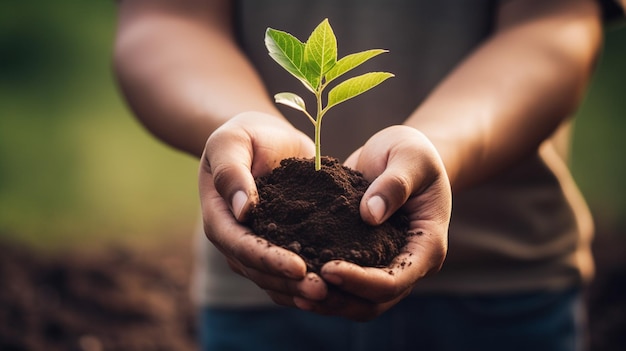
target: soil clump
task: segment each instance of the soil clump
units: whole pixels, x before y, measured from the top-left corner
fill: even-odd
[[[362,174],[340,164],[336,158],[323,157],[321,170],[315,171],[313,159],[301,159],[291,158],[281,161],[281,165],[269,174],[256,179],[260,202],[251,210],[249,224],[255,233],[268,241],[298,254],[305,260],[309,271],[318,273],[325,262],[333,260],[343,260],[367,267],[387,267],[406,244],[408,235],[408,217],[399,211],[380,226],[371,226],[362,221],[359,210],[360,202],[369,184]]]

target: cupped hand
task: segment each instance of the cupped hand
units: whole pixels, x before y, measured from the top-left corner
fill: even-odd
[[[202,214],[206,236],[225,256],[230,266],[234,271],[251,280],[267,292],[274,301],[282,305],[293,306],[294,296],[317,300],[326,297],[326,284],[313,273],[306,274],[306,264],[298,255],[274,245],[270,245],[263,239],[254,235],[249,228],[241,224],[252,205],[259,200],[254,177],[268,173],[279,164],[282,159],[290,157],[312,157],[314,153],[314,144],[309,138],[282,118],[258,112],[246,112],[234,117],[215,131],[207,141],[199,169],[199,186]]]
[[[425,136],[414,128],[403,126],[392,126],[377,133],[347,159],[346,165],[363,173],[372,183],[364,195],[360,205],[361,217],[368,223],[374,225],[382,223],[400,208],[409,216],[409,242],[387,268],[362,267],[345,261],[332,261],[322,266],[321,273],[322,278],[333,285],[324,301],[316,301],[301,297],[295,299],[298,307],[322,314],[340,315],[355,320],[369,320],[384,312],[409,294],[421,278],[440,269],[447,252],[447,236],[452,204],[450,184],[442,161],[435,148]]]

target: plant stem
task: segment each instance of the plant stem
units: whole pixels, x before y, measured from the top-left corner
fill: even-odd
[[[317,107],[316,115],[315,132],[315,170],[318,171],[321,169],[321,132],[322,110],[322,93],[323,87],[322,85],[316,93]]]
[[[320,144],[321,138],[320,139],[321,129],[321,120],[318,119],[315,128],[315,170],[318,171],[321,169],[321,142]]]

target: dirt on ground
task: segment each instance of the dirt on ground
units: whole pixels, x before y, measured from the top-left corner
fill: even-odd
[[[191,266],[190,242],[173,244],[167,243],[158,248],[144,249],[126,247],[103,249],[97,252],[59,252],[45,255],[29,247],[0,241],[0,351],[54,351],[58,350],[81,351],[147,351],[156,350],[188,351],[197,349],[195,314],[189,298],[189,279]],[[613,236],[599,235],[595,247],[598,269],[597,278],[588,291],[591,351],[626,351],[626,259],[623,253],[626,246],[625,235]]]
[[[161,249],[141,250],[137,248],[109,248],[96,252],[59,252],[52,255],[19,245],[5,242],[0,244],[0,351],[93,351],[126,350],[159,351],[163,350],[190,351],[196,349],[196,326],[194,312],[189,297],[190,254],[185,251],[189,245],[166,245]]]

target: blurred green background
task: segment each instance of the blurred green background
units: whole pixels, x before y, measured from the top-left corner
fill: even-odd
[[[147,242],[177,235],[188,236],[193,229],[198,215],[196,188],[196,163],[194,159],[171,149],[153,139],[131,116],[116,89],[111,71],[111,54],[115,28],[115,2],[106,0],[24,1],[0,1],[0,235],[18,239],[40,246],[59,247],[70,245],[88,245],[112,242]]]
[[[190,234],[197,219],[196,160],[163,145],[151,137],[131,116],[116,90],[110,67],[111,50],[115,24],[115,2],[106,0],[44,1],[0,1],[0,237],[19,240],[39,247],[56,248],[78,245],[91,246],[107,243],[148,243]],[[626,160],[624,156],[626,123],[626,44],[626,27],[608,31],[605,50],[591,88],[578,114],[571,167],[601,226],[609,228],[624,228],[626,209]]]

